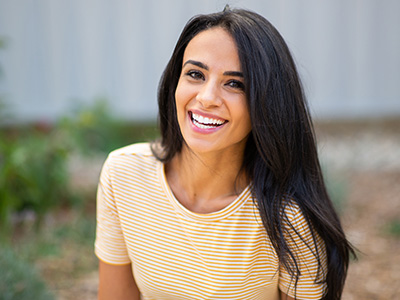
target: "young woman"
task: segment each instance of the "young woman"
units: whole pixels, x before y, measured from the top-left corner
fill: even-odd
[[[227,9],[220,13],[198,16],[189,21],[182,33],[161,80],[159,88],[159,118],[161,133],[161,143],[132,145],[115,151],[110,154],[103,168],[98,191],[98,215],[96,253],[100,260],[99,299],[340,299],[347,271],[349,255],[353,250],[346,239],[325,187],[317,155],[312,125],[294,62],[283,39],[273,26],[261,16],[250,11]]]

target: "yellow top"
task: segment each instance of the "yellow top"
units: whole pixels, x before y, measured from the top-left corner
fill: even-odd
[[[172,193],[166,180],[163,164],[152,155],[149,144],[135,144],[112,152],[104,164],[98,189],[97,204],[97,230],[95,246],[95,252],[99,259],[110,264],[132,264],[133,274],[144,300],[216,299],[279,299],[279,289],[294,297],[294,283],[286,271],[280,266],[274,249],[267,235],[248,187],[227,207],[219,211],[207,214],[194,213],[182,206]],[[288,219],[293,227],[288,243],[295,249],[301,270],[296,293],[297,299],[320,299],[326,288],[325,284],[316,279],[317,269],[317,261],[314,254],[316,250],[306,246],[293,231],[297,230],[305,241],[312,242],[310,231],[304,218],[297,206],[292,205],[287,210]],[[326,274],[326,259],[322,240],[317,238],[317,247],[322,254],[323,274]]]

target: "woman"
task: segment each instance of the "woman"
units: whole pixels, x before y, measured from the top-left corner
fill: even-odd
[[[98,221],[96,243],[96,253],[100,260],[99,299],[232,299],[340,299],[347,271],[349,256],[353,251],[346,239],[325,187],[319,165],[311,122],[294,62],[282,37],[270,23],[258,14],[249,11],[226,9],[220,13],[198,16],[189,21],[182,33],[161,80],[159,88],[159,119],[162,138],[160,144],[136,144],[117,150],[110,154],[103,168],[98,191]]]

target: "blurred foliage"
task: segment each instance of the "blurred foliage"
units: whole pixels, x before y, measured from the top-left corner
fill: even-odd
[[[158,131],[155,124],[150,122],[146,123],[132,123],[117,119],[111,113],[108,105],[106,99],[98,98],[92,106],[83,106],[79,107],[73,112],[72,116],[62,118],[58,125],[61,130],[69,135],[69,140],[73,143],[72,147],[84,154],[93,154],[93,152],[109,153],[111,151],[131,143],[142,141],[147,141],[155,139],[158,135]]]
[[[0,212],[1,228],[5,231],[9,231],[11,222],[11,217],[16,213],[31,209],[36,215],[39,223],[45,214],[52,208],[62,205],[68,205],[77,203],[78,197],[69,189],[68,182],[67,161],[69,149],[57,131],[53,131],[48,134],[41,132],[34,128],[16,131],[0,132]]]
[[[347,190],[347,186],[343,181],[335,180],[331,179],[333,180],[328,181],[327,184],[327,190],[336,210],[339,214],[343,213],[346,202],[347,195],[348,191]]]
[[[45,272],[45,278],[59,283],[68,280],[74,280],[79,275],[84,272],[91,271],[97,268],[97,260],[93,252],[93,247],[95,236],[95,212],[64,208],[59,210],[53,211],[51,215],[47,217],[45,222],[35,231],[30,224],[32,222],[26,221],[20,228],[18,234],[13,237],[13,247],[16,255],[29,263],[35,264],[39,262],[41,270]],[[74,274],[75,278],[70,275]]]
[[[77,274],[94,270],[98,265],[93,251],[95,229],[94,190],[90,195],[80,190],[76,190],[71,187],[71,172],[70,165],[71,159],[77,156],[84,160],[86,156],[106,157],[107,153],[115,149],[135,142],[152,140],[158,136],[155,123],[131,123],[122,121],[113,117],[104,99],[98,99],[93,106],[80,106],[54,124],[43,122],[37,122],[33,124],[13,124],[9,122],[1,122],[0,131],[0,266],[1,273],[0,288],[0,299],[53,299],[32,265],[39,264],[42,271],[51,286],[74,280]],[[0,121],[13,120],[7,106],[0,100]]]
[[[6,47],[7,43],[6,38],[4,37],[0,37],[0,49],[2,49]]]
[[[400,219],[393,219],[387,223],[385,227],[385,231],[389,234],[395,237],[400,238]]]
[[[73,155],[96,155],[100,153],[105,157],[108,152],[125,145],[139,141],[150,140],[157,136],[156,124],[132,124],[118,120],[111,115],[105,100],[99,100],[91,107],[81,107],[68,116],[63,118],[56,124],[41,122],[16,126],[0,127],[0,234],[11,233],[12,219],[22,212],[27,211],[33,211],[39,224],[44,215],[52,209],[64,206],[74,206],[82,204],[82,195],[70,188],[70,176],[68,166],[69,158]],[[3,110],[0,106],[0,116]]]
[[[336,210],[339,215],[343,213],[345,208],[348,192],[348,187],[346,179],[343,173],[336,173],[327,171],[329,168],[322,163],[322,169],[325,183],[328,194]]]
[[[0,50],[4,49],[5,47],[6,49],[7,43],[6,38],[3,36],[1,36],[0,39]],[[1,64],[0,66],[0,76],[4,75],[3,74],[3,70]]]
[[[1,272],[0,289],[0,300],[12,300],[17,299],[21,300],[30,299],[40,299],[47,300],[54,299],[53,295],[48,290],[44,282],[34,267],[33,267],[26,262],[17,257],[10,248],[2,246],[0,249],[0,268]]]

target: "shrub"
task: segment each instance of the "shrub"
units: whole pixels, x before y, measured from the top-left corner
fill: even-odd
[[[81,107],[76,110],[71,116],[62,118],[58,125],[59,129],[67,135],[69,141],[73,143],[73,148],[84,154],[93,154],[94,152],[107,153],[115,149],[135,142],[151,140],[155,139],[158,135],[158,131],[155,124],[151,122],[134,123],[121,120],[114,117],[105,99],[98,99],[92,106]]]
[[[28,210],[33,212],[39,222],[50,209],[66,205],[82,204],[81,191],[72,191],[69,185],[68,159],[72,155],[91,155],[99,153],[105,156],[108,152],[122,146],[139,141],[154,139],[157,135],[156,125],[152,123],[144,124],[133,124],[120,121],[112,116],[106,102],[100,99],[92,106],[80,108],[54,125],[45,123],[37,123],[32,125],[16,126],[0,129],[0,237],[10,231],[11,218],[20,212]],[[5,112],[5,106],[0,106],[0,116]]]
[[[396,238],[400,238],[400,219],[398,218],[396,219],[394,219],[388,222],[385,227],[387,233]]]
[[[321,161],[321,167],[327,191],[328,194],[332,202],[334,207],[339,215],[343,213],[346,205],[348,194],[348,179],[345,173],[334,169],[329,166],[325,161]]]
[[[68,147],[58,140],[56,131],[48,135],[30,130],[26,131],[15,136],[4,134],[0,139],[0,224],[3,231],[8,231],[10,224],[12,215],[25,210],[33,211],[40,221],[46,212],[57,206],[77,203],[79,198],[71,192],[68,186],[69,181],[67,167]]]
[[[8,248],[0,247],[0,268],[1,272],[0,289],[0,300],[10,300],[17,299],[22,300],[29,299],[34,299],[49,300],[54,298],[47,288],[44,282],[34,268],[26,262],[21,260],[16,257],[12,250]]]

